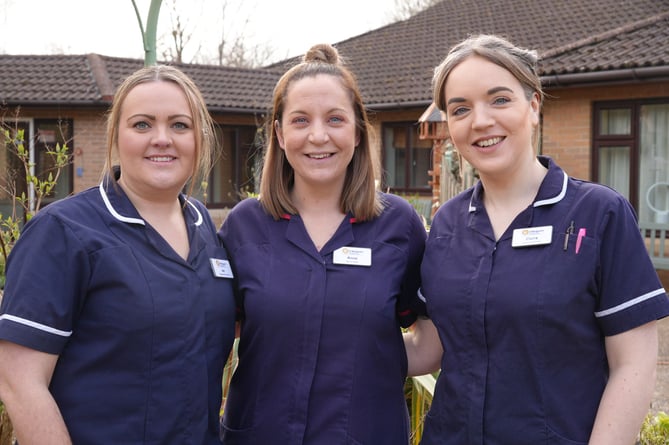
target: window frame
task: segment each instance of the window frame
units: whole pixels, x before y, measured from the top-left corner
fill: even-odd
[[[415,146],[414,142],[414,138],[419,138],[419,123],[410,121],[395,121],[391,122],[383,122],[381,128],[381,160],[383,173],[382,182],[383,189],[399,195],[406,195],[431,196],[432,192],[432,185],[428,182],[424,187],[413,187],[410,185],[414,179],[412,176],[412,163],[416,156],[416,150],[421,148]],[[404,161],[404,182],[403,186],[389,186],[388,181],[389,171],[387,167],[386,142],[386,130],[396,128],[404,128],[405,132],[405,140],[407,141],[406,154]],[[433,167],[432,152],[432,144],[430,143],[428,164],[428,168],[425,172],[429,181],[429,168]]]
[[[630,150],[629,193],[629,201],[638,213],[641,199],[639,185],[641,172],[640,171],[641,142],[640,125],[641,108],[646,105],[665,104],[669,105],[669,96],[659,98],[632,99],[624,100],[598,101],[593,103],[592,148],[591,177],[594,182],[600,182],[599,171],[600,151],[602,147],[615,146],[629,146]],[[602,110],[628,108],[631,112],[630,135],[599,135],[601,125],[600,115]]]

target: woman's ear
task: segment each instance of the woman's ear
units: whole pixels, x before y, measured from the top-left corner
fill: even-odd
[[[274,123],[274,128],[280,148],[284,150],[285,150],[285,145],[282,130],[281,124],[280,124],[279,120],[275,120]]]
[[[530,105],[532,116],[532,122],[533,126],[538,126],[539,122],[541,103],[540,95],[536,92],[534,92],[530,100]]]

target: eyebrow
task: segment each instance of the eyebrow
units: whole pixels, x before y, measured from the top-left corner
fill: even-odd
[[[151,120],[155,120],[158,118],[154,115],[143,113],[138,113],[128,117],[128,120],[140,117],[145,118]],[[170,115],[168,116],[168,120],[172,120],[177,119],[184,118],[188,119],[192,121],[193,119],[190,115],[186,114],[173,114],[175,115]]]
[[[487,95],[493,95],[502,91],[506,91],[512,93],[514,92],[511,88],[503,86],[497,86],[499,87],[494,87],[490,89],[487,91]],[[447,105],[449,105],[453,103],[461,103],[466,101],[465,98],[461,97],[455,97],[448,100]]]
[[[346,113],[348,110],[347,111],[345,107],[333,107],[333,108],[326,110],[326,114],[329,113]],[[300,109],[294,109],[296,110],[291,110],[287,112],[288,115],[297,114],[310,114],[308,111]],[[353,111],[355,111],[354,108]]]

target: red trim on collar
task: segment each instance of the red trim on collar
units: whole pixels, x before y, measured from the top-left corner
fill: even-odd
[[[281,219],[287,220],[291,220],[291,215],[287,213],[285,213],[281,215]],[[359,222],[356,217],[352,217],[348,219],[350,224],[354,224]]]

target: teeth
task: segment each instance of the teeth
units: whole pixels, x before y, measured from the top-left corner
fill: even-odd
[[[498,143],[503,139],[500,137],[495,137],[497,138],[492,138],[485,140],[477,142],[477,145],[483,147],[487,147]]]
[[[330,156],[330,154],[325,153],[323,154],[312,154],[308,156],[312,158],[315,159],[322,159],[326,158]]]
[[[149,159],[154,162],[168,162],[174,159],[172,158],[174,157],[166,156],[160,156],[158,157],[150,157]]]

